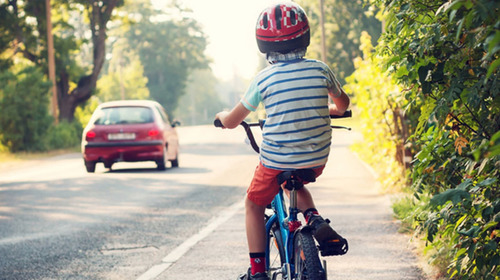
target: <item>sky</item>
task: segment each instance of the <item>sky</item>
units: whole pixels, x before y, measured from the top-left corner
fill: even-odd
[[[244,78],[250,79],[256,74],[259,61],[259,51],[256,43],[255,34],[255,26],[258,16],[262,10],[275,1],[271,0],[177,0],[185,6],[193,10],[193,17],[199,22],[208,38],[208,43],[206,54],[213,59],[212,69],[216,77],[222,80],[230,80],[235,74]],[[165,2],[167,1],[152,0],[157,5],[161,5],[157,2]]]

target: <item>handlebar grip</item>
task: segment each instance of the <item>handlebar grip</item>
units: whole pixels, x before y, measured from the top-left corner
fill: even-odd
[[[347,110],[347,112],[346,110],[342,116],[336,115],[330,115],[330,118],[335,119],[344,118],[348,118],[352,117],[352,112],[351,110]]]
[[[224,127],[221,121],[219,120],[221,119],[217,119],[215,120],[214,121],[214,126],[217,127],[223,128]]]

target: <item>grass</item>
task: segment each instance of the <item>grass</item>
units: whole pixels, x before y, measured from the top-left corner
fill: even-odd
[[[0,166],[18,163],[25,161],[42,159],[68,153],[72,153],[79,152],[80,147],[73,147],[75,148],[64,149],[60,149],[43,152],[24,152],[12,153],[5,150],[7,149],[0,149]]]

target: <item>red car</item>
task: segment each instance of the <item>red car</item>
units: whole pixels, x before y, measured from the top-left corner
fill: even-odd
[[[127,100],[125,101],[114,101],[101,104],[94,112],[89,122],[83,132],[81,147],[85,165],[88,172],[95,172],[96,163],[102,162],[105,168],[111,168],[114,163],[122,161],[128,162],[149,161],[154,161],[159,170],[165,170],[167,161],[170,161],[172,167],[178,167],[179,147],[177,134],[175,128],[178,122],[170,123],[163,107],[155,101],[137,100]]]

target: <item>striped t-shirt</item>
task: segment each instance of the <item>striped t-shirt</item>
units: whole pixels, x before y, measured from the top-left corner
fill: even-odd
[[[328,103],[328,92],[336,96],[340,95],[340,85],[335,76],[325,63],[315,60],[298,59],[294,60],[275,63],[263,70],[254,78],[241,102],[248,110],[255,111],[261,101],[264,105],[267,115],[263,130],[263,141],[261,145],[260,159],[263,165],[269,168],[281,170],[286,170],[304,168],[313,168],[326,164],[330,150],[331,138],[331,133]]]

